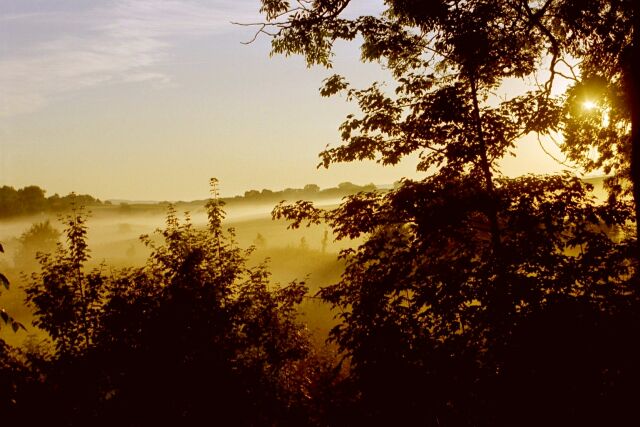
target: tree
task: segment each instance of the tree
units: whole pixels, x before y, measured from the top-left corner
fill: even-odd
[[[48,332],[54,340],[58,352],[63,355],[75,355],[84,353],[90,348],[98,329],[99,315],[102,309],[103,299],[106,283],[105,278],[99,267],[86,273],[85,264],[90,258],[87,242],[87,217],[82,206],[73,208],[71,213],[63,218],[66,247],[59,243],[55,254],[38,253],[37,258],[41,266],[42,273],[32,273],[31,281],[26,287],[27,301],[35,310],[36,319],[34,325]]]
[[[308,184],[304,186],[303,191],[303,192],[312,194],[317,193],[320,191],[320,187],[318,185],[314,184]]]
[[[361,38],[362,60],[382,62],[395,79],[392,90],[377,82],[365,89],[353,89],[341,75],[326,79],[320,93],[325,96],[343,93],[358,104],[361,115],[350,114],[340,128],[343,144],[321,152],[321,165],[370,159],[392,166],[411,153],[419,153],[418,170],[430,173],[421,181],[405,180],[390,193],[369,192],[351,196],[337,209],[325,211],[305,201],[276,207],[274,217],[291,219],[293,227],[327,220],[339,238],[365,236],[366,242],[354,250],[342,251],[348,267],[340,282],[321,291],[322,298],[341,309],[342,323],[333,330],[333,337],[351,361],[351,376],[360,397],[360,415],[371,422],[416,423],[431,425],[526,424],[526,420],[507,419],[509,412],[490,403],[509,401],[506,385],[541,391],[530,382],[517,383],[513,378],[533,378],[537,369],[549,369],[537,360],[513,357],[525,324],[542,329],[552,318],[568,326],[570,318],[557,315],[565,305],[599,319],[628,317],[634,319],[619,339],[630,340],[636,324],[637,292],[633,284],[635,235],[617,244],[606,235],[603,225],[623,225],[634,218],[624,200],[612,199],[607,206],[597,205],[579,179],[568,175],[501,177],[498,161],[510,154],[521,137],[532,132],[544,136],[560,131],[570,135],[572,91],[565,100],[554,97],[553,84],[565,72],[559,68],[585,46],[560,32],[573,24],[568,9],[582,3],[565,1],[442,1],[389,0],[382,15],[349,17],[349,0],[288,3],[277,0],[262,0],[262,10],[268,20],[257,30],[272,37],[273,53],[303,54],[308,64],[330,66],[334,42]],[[555,389],[583,395],[563,408],[558,420],[576,413],[588,423],[609,413],[630,415],[631,406],[618,407],[610,397],[621,390],[637,396],[618,376],[610,389],[602,390],[605,370],[622,370],[631,378],[638,378],[638,370],[627,356],[639,354],[637,349],[604,364],[595,350],[581,374],[592,382],[577,392],[569,379],[556,378]],[[546,82],[500,100],[494,93],[506,79],[538,78],[546,65]],[[554,341],[550,336],[537,342],[541,353],[552,354]],[[588,411],[594,400],[602,404],[596,418]],[[622,25],[617,36],[627,43],[629,28]],[[539,402],[538,413],[549,415],[552,406]],[[608,9],[608,3],[595,1],[589,7]],[[587,347],[599,348],[597,339],[596,334]]]
[[[18,196],[21,201],[22,207],[22,212],[30,214],[40,212],[46,208],[46,204],[45,191],[37,186],[28,186],[18,190]]]
[[[26,231],[21,235],[18,241],[20,245],[14,256],[14,262],[17,268],[24,271],[28,271],[32,266],[38,253],[52,253],[56,250],[58,241],[60,237],[60,232],[53,227],[48,219],[46,221],[35,223]]]
[[[2,307],[0,307],[0,318],[5,325],[10,325],[14,332],[16,332],[20,329],[27,329],[21,323],[17,321]],[[0,296],[1,294],[1,288],[9,289],[10,283],[8,278],[4,274],[0,272]],[[4,253],[4,248],[2,244],[0,244],[0,253]],[[4,344],[3,340],[0,339],[0,346],[3,346]],[[0,322],[0,327],[2,324]]]
[[[16,191],[13,187],[3,186],[0,190],[0,216],[10,216],[24,214],[32,214],[40,212],[46,207],[45,191],[36,186],[28,186]]]
[[[543,32],[551,57],[549,68],[551,75],[549,87],[554,76],[567,78],[572,82],[565,98],[564,113],[560,123],[565,142],[564,146],[569,158],[579,163],[588,171],[598,170],[610,175],[608,182],[613,198],[631,194],[635,209],[636,217],[640,217],[640,96],[639,91],[640,73],[635,59],[640,53],[640,44],[638,39],[640,8],[639,3],[629,0],[598,0],[583,2],[562,0],[546,1],[539,9],[533,10],[523,1],[523,7],[532,19],[532,23]],[[640,221],[636,221],[636,235],[640,235]],[[566,71],[564,75],[560,69],[564,63]],[[568,67],[569,63],[577,64],[573,67]]]
[[[272,286],[266,266],[248,267],[245,263],[251,251],[237,248],[232,231],[222,230],[224,212],[217,193],[217,180],[212,180],[212,197],[206,204],[208,223],[206,228],[195,228],[187,214],[182,222],[173,207],[169,208],[165,227],[157,232],[156,238],[142,235],[142,241],[152,249],[145,267],[106,271],[102,268],[85,271],[85,263],[89,258],[86,240],[86,218],[79,210],[65,220],[66,247],[61,245],[56,256],[39,256],[43,272],[34,275],[27,289],[28,299],[35,309],[36,325],[48,332],[54,341],[56,352],[41,373],[43,382],[35,395],[19,395],[17,418],[32,424],[44,421],[33,408],[46,405],[46,420],[62,425],[163,425],[167,424],[188,425],[216,422],[226,425],[302,425],[309,419],[309,393],[313,392],[314,358],[305,326],[298,321],[296,308],[306,293],[305,283],[294,281],[284,286]]]
[[[244,196],[244,197],[248,199],[250,198],[254,199],[259,197],[260,195],[260,191],[256,190],[248,190],[250,191],[245,191]]]
[[[262,248],[266,247],[267,242],[265,237],[260,233],[257,233],[257,234],[254,240],[253,239],[253,244],[258,248]]]

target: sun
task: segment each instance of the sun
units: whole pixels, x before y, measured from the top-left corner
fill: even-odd
[[[589,100],[587,100],[582,103],[582,107],[586,110],[592,110],[596,108],[597,108],[597,104],[593,101]]]

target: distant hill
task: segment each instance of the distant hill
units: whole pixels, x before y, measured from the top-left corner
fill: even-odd
[[[227,204],[246,203],[254,204],[271,203],[277,203],[282,200],[289,200],[310,199],[317,200],[338,198],[358,193],[358,192],[389,189],[394,186],[388,185],[377,186],[371,183],[362,186],[348,182],[344,182],[335,187],[323,189],[314,184],[310,184],[306,185],[302,188],[287,188],[283,190],[275,190],[266,189],[245,191],[243,195],[238,195],[231,197],[224,197],[220,199]],[[109,199],[107,202],[114,205],[160,205],[164,206],[170,203],[177,205],[204,205],[207,201],[207,199],[188,201],[137,201],[122,199]]]
[[[74,202],[76,206],[94,207],[104,210],[110,210],[116,208],[123,212],[128,212],[132,209],[139,211],[147,211],[164,210],[168,204],[172,203],[180,207],[188,207],[203,206],[207,200],[179,201],[159,201],[116,199],[110,199],[104,202],[90,195],[71,193],[65,196],[54,195],[49,197],[45,196],[46,191],[38,186],[32,185],[17,190],[9,186],[0,186],[0,218],[6,218],[38,214],[46,212],[63,212],[69,209]],[[360,192],[364,192],[376,190],[387,191],[393,189],[395,184],[376,185],[372,184],[359,185],[348,182],[344,182],[335,187],[321,189],[318,185],[308,184],[301,188],[288,188],[276,191],[267,189],[245,191],[243,195],[221,198],[229,206],[276,204],[282,200],[313,200],[317,201],[334,200]],[[594,185],[594,195],[601,200],[607,197],[603,184],[605,176],[583,178],[584,182]]]
[[[134,205],[154,205],[160,203],[159,201],[155,200],[140,200],[118,199],[109,199],[105,201],[105,203],[115,205],[125,204]]]

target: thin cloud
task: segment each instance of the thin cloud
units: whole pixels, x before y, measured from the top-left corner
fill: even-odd
[[[152,82],[156,84],[168,84],[172,77],[154,68],[170,56],[172,51],[179,43],[192,38],[206,36],[227,31],[231,28],[230,21],[251,19],[254,15],[252,1],[221,1],[204,3],[185,0],[122,0],[109,5],[78,12],[64,11],[59,12],[25,13],[3,16],[0,20],[11,21],[13,25],[38,28],[39,23],[48,22],[50,40],[33,42],[21,40],[20,35],[11,35],[11,48],[7,42],[0,49],[0,116],[9,116],[36,111],[57,95],[99,85],[136,82]]]

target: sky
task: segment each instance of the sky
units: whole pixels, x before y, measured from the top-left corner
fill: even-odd
[[[373,81],[388,79],[388,75],[376,64],[361,64],[356,44],[338,44],[333,69],[307,68],[301,57],[269,56],[269,39],[261,37],[251,44],[242,44],[252,38],[254,30],[231,22],[259,22],[259,0],[0,0],[0,184],[18,187],[35,184],[47,190],[47,194],[87,193],[103,199],[156,200],[190,200],[207,198],[209,177],[218,177],[222,195],[231,196],[252,189],[280,189],[314,183],[326,188],[342,182],[390,184],[402,177],[416,177],[414,158],[393,167],[383,167],[371,162],[334,165],[327,169],[317,169],[319,151],[340,143],[338,125],[356,109],[342,98],[321,98],[318,90],[323,79],[335,73],[343,74],[356,86],[364,86]],[[541,150],[535,138],[527,138],[519,145],[517,158],[506,159],[502,168],[508,176],[529,172],[548,173],[565,169]],[[352,13],[375,12],[379,5],[369,0],[354,0]]]

